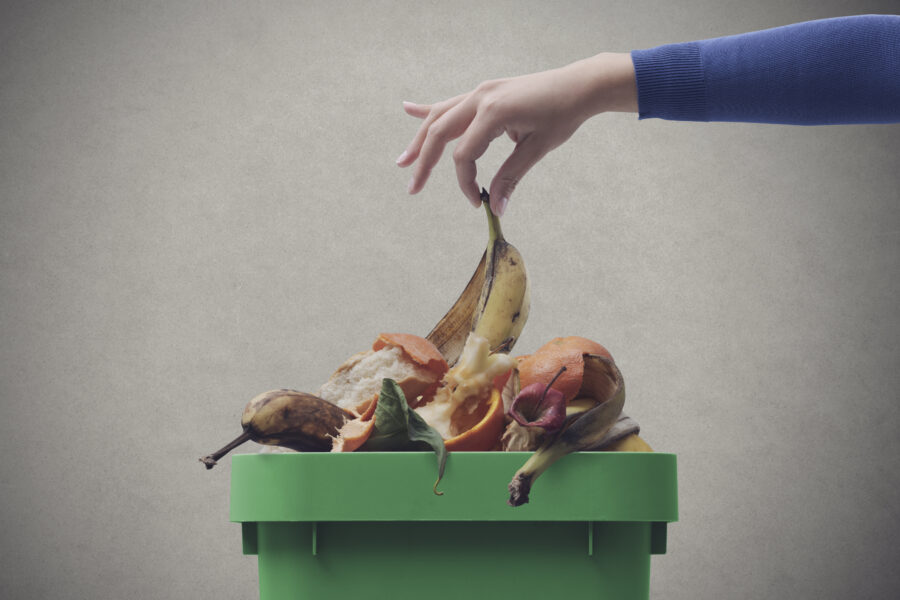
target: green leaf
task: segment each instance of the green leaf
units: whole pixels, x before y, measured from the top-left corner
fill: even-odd
[[[408,434],[409,409],[402,390],[394,380],[385,377],[375,410],[375,425],[373,433],[361,449],[375,451],[404,449],[410,440]]]
[[[413,410],[409,412],[409,419],[408,423],[409,429],[409,437],[413,442],[417,442],[420,447],[424,443],[431,447],[435,451],[438,464],[438,477],[434,485],[433,490],[436,495],[443,495],[443,492],[437,492],[437,486],[443,476],[447,455],[447,451],[442,438],[440,434],[425,421],[419,414]]]
[[[417,413],[409,408],[402,390],[394,379],[384,378],[375,413],[375,426],[372,434],[359,450],[364,451],[420,450],[431,449],[435,452],[438,464],[438,478],[434,485],[434,494],[443,495],[435,489],[443,476],[447,455],[442,436]]]

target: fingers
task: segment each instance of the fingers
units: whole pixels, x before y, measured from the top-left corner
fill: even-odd
[[[418,157],[431,125],[448,111],[461,102],[468,94],[462,94],[443,102],[432,105],[419,105],[412,103],[404,103],[404,110],[409,114],[424,119],[412,141],[396,160],[399,167],[406,167],[413,163]]]
[[[423,188],[432,170],[439,160],[447,143],[456,138],[461,138],[453,154],[460,188],[473,206],[481,206],[479,187],[476,180],[477,171],[476,162],[486,151],[492,141],[507,130],[495,119],[495,111],[479,111],[476,98],[471,94],[464,94],[435,105],[426,105],[404,102],[403,107],[406,113],[423,120],[411,143],[396,161],[401,168],[416,163],[413,175],[408,188],[409,194],[416,194]],[[505,211],[510,196],[521,179],[549,150],[549,144],[542,142],[540,134],[528,133],[521,135],[518,130],[510,130],[510,138],[516,143],[516,147],[497,172],[491,184],[490,196],[491,211],[501,217]]]
[[[431,123],[426,132],[418,154],[418,160],[408,190],[410,194],[414,194],[421,190],[439,159],[447,143],[451,140],[459,137],[465,132],[475,115],[474,103],[461,101]]]
[[[427,117],[431,109],[431,105],[425,105],[404,101],[402,105],[406,113],[413,117],[422,118]]]
[[[479,187],[476,180],[477,169],[476,162],[486,151],[492,140],[502,135],[504,129],[494,127],[490,121],[481,113],[477,113],[468,129],[462,136],[455,149],[453,154],[459,186],[472,205],[477,208],[481,206],[481,201]]]
[[[467,161],[463,164],[457,164],[457,175],[460,188],[473,207],[477,208],[481,206],[480,192],[479,187],[475,178],[476,174],[475,161]]]
[[[523,176],[545,155],[547,151],[540,137],[534,134],[529,134],[519,139],[518,143],[509,157],[503,163],[493,179],[489,190],[491,211],[498,217],[502,216],[512,193]]]

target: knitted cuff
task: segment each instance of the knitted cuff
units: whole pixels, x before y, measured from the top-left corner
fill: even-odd
[[[699,46],[695,41],[661,46],[649,49],[632,51],[631,54],[635,69],[638,94],[639,118],[659,118],[671,120],[696,121],[708,121],[706,92]]]

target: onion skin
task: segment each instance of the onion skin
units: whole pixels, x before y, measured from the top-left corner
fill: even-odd
[[[567,369],[564,364],[546,385],[539,382],[526,386],[515,398],[509,411],[509,415],[518,423],[524,427],[540,427],[547,433],[553,434],[562,428],[566,421],[567,411],[567,402],[562,392],[551,387]]]

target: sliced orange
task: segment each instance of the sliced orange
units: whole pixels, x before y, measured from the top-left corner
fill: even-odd
[[[511,369],[505,373],[494,378],[492,384],[493,388],[502,391],[505,386],[512,375],[515,369]]]
[[[465,430],[463,432],[445,441],[446,451],[489,451],[496,447],[505,428],[505,417],[503,403],[500,391],[494,388],[484,410],[476,411],[475,415],[481,418],[470,427],[465,427],[466,423],[454,416],[454,423],[457,428]]]

